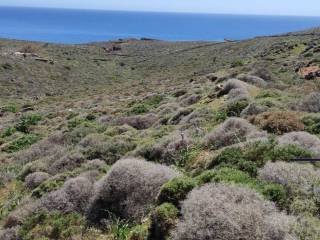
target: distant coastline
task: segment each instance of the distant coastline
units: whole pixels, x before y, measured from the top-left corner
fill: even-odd
[[[170,41],[223,41],[224,39],[237,40],[241,40],[259,36],[266,36],[301,30],[320,26],[320,17],[273,16],[245,15],[217,14],[175,13],[145,12],[112,11],[98,10],[64,9],[5,7],[0,7],[0,38],[68,44],[95,42],[120,39],[118,38],[155,39]]]

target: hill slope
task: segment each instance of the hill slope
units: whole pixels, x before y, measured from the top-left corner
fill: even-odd
[[[301,157],[317,157],[320,153],[320,29],[314,29],[307,31],[235,42],[169,42],[150,40],[128,40],[82,45],[58,45],[0,39],[0,222],[1,226],[0,239],[43,239],[176,239],[233,239],[240,236],[244,239],[319,239],[320,184],[319,164],[297,163],[292,160]]]

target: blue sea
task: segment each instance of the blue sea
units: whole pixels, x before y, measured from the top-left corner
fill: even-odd
[[[119,39],[120,38],[149,38],[174,41],[209,40],[220,41],[224,39],[240,40],[250,38],[257,36],[263,36],[289,32],[320,26],[320,17],[257,16],[251,15],[196,14],[166,13],[136,12],[107,11],[91,10],[77,10],[53,9],[0,7],[0,38],[7,38],[69,44],[93,42]]]

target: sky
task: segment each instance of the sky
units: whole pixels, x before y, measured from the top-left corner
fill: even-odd
[[[137,11],[149,11],[172,12],[184,12],[207,13],[220,13],[243,14],[283,15],[317,16],[320,16],[320,0],[0,0],[0,6],[16,6],[39,7],[69,8],[92,9],[120,10]]]

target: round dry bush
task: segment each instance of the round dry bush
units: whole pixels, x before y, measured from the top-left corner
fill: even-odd
[[[295,104],[295,106],[293,108],[300,111],[317,113],[320,112],[320,93],[318,92],[314,92],[308,95],[297,104]]]
[[[85,162],[85,159],[83,155],[79,153],[75,152],[77,153],[70,153],[55,161],[52,164],[49,168],[49,172],[53,174],[55,174],[67,171],[72,170],[78,167],[80,167],[83,162]]]
[[[182,104],[184,106],[189,106],[194,104],[198,102],[201,98],[201,96],[197,95],[191,95],[191,96],[184,98],[183,97]]]
[[[235,88],[237,89],[233,89],[229,92],[228,96],[228,100],[231,101],[235,101],[244,100],[249,98],[249,94],[247,90],[242,88]]]
[[[320,154],[320,140],[317,136],[309,134],[310,133],[304,132],[292,132],[283,135],[278,138],[279,145],[283,146],[290,145],[296,145],[300,147],[308,150],[316,154]]]
[[[36,188],[37,187],[42,183],[47,180],[50,176],[48,173],[42,172],[36,172],[29,174],[25,179],[25,184],[27,188],[32,189]]]
[[[258,87],[266,87],[267,83],[265,80],[257,76],[252,75],[240,74],[239,76],[238,74],[238,79],[247,83],[254,85]]]
[[[240,118],[229,118],[223,123],[218,126],[211,132],[205,136],[204,141],[206,146],[213,149],[217,149],[223,147],[255,139],[263,138],[267,137],[267,133],[260,131],[253,125],[244,119]]]
[[[299,114],[296,113],[298,112],[286,112],[280,111],[282,112],[265,112],[258,115],[253,118],[252,121],[254,124],[267,131],[271,133],[280,134],[286,133],[294,131],[299,131],[304,130],[304,125],[300,118],[299,119]]]
[[[19,152],[15,155],[15,159],[20,162],[25,163],[36,160],[40,158],[45,157],[51,155],[57,155],[62,154],[65,152],[65,148],[63,147],[65,140],[65,136],[60,132],[59,132],[47,138],[42,140],[39,142],[33,145],[29,148],[25,150]]]
[[[160,163],[168,165],[174,164],[180,160],[183,154],[190,148],[191,148],[193,143],[186,133],[177,131],[167,136],[163,137],[160,141],[153,145],[146,145],[139,148],[135,151],[135,156],[140,156],[150,161],[154,161]]]
[[[237,79],[229,79],[224,85],[220,92],[219,90],[218,97],[225,95],[230,93],[229,92],[233,89],[241,89],[245,91],[247,91],[249,86],[248,84],[244,82]]]
[[[240,115],[241,117],[245,117],[259,114],[267,111],[268,109],[268,107],[260,105],[257,105],[256,103],[252,103],[250,104],[244,109],[242,111]]]
[[[84,177],[77,177],[67,181],[62,188],[56,191],[52,192],[45,196],[40,200],[40,208],[49,211],[59,211],[63,213],[68,213],[75,212],[84,213],[89,205],[89,201],[93,194],[93,186],[92,182],[88,179]]]
[[[19,229],[15,228],[9,228],[11,229],[0,230],[0,240],[15,240],[19,239],[17,230]]]
[[[211,183],[194,190],[190,193],[187,198],[182,204],[182,217],[172,235],[174,240],[216,240],[232,240],[236,239],[257,240],[279,240],[296,239],[289,234],[290,224],[295,220],[278,212],[273,203],[264,200],[259,194],[248,188],[235,186],[230,186],[223,184],[215,184]]]
[[[314,188],[320,187],[320,171],[315,170],[313,166],[311,165],[295,163],[277,162],[268,162],[263,168],[259,170],[258,175],[259,179],[267,182],[280,184],[286,187],[290,192],[294,194],[297,192],[309,195],[312,194],[312,195],[317,194],[314,190]],[[320,198],[320,192],[319,195],[319,200]]]
[[[90,222],[95,224],[99,224],[101,220],[109,217],[110,213],[127,220],[141,221],[151,207],[156,201],[157,194],[158,194],[162,185],[171,179],[179,175],[177,172],[166,166],[131,158],[133,159],[128,159],[120,160],[114,164],[105,177],[97,184],[97,188],[87,215]]]
[[[114,121],[113,122],[114,125],[124,125],[126,124],[130,126],[139,130],[147,129],[153,126],[159,119],[159,117],[155,114],[152,113],[144,115],[140,115],[125,117],[121,117],[117,119]]]

